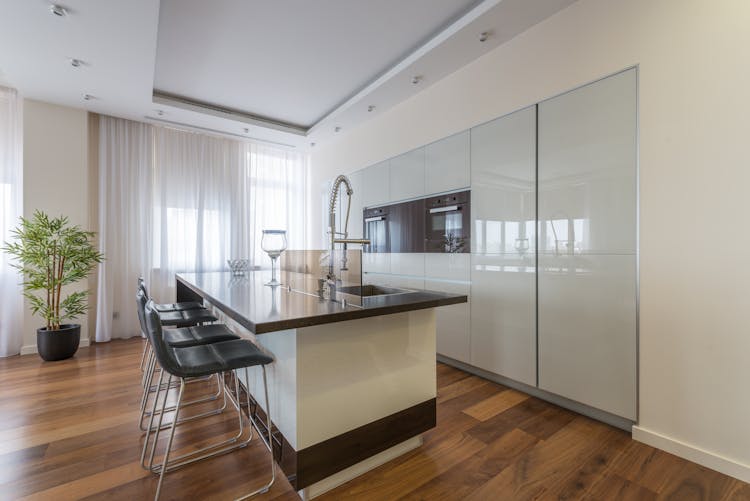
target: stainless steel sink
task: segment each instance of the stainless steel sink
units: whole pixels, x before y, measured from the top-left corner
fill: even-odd
[[[389,295],[400,294],[412,292],[408,290],[385,287],[374,285],[365,285],[361,286],[354,286],[342,287],[337,290],[343,293],[365,297]]]

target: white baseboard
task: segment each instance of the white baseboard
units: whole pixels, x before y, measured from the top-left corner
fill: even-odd
[[[34,354],[38,353],[36,344],[31,345],[25,345],[21,348],[20,355],[27,355]],[[86,347],[90,345],[90,338],[81,338],[79,348]]]
[[[675,439],[636,425],[632,429],[632,438],[638,441],[660,449],[696,463],[746,482],[750,482],[750,465],[739,462]]]

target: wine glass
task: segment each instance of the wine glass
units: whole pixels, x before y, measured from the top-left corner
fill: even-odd
[[[272,261],[272,280],[264,285],[277,286],[281,284],[276,277],[276,261],[278,258],[287,247],[286,231],[269,229],[270,230],[262,230],[262,235],[261,246],[262,250],[266,252]]]

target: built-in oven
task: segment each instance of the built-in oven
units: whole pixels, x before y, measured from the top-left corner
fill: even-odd
[[[362,247],[365,252],[382,253],[386,253],[391,252],[389,225],[389,207],[377,207],[364,210],[364,238],[370,240],[370,244]]]
[[[471,230],[470,207],[470,191],[465,191],[432,197],[425,199],[425,211],[426,215],[425,224],[425,252],[436,253],[470,253],[470,236]]]

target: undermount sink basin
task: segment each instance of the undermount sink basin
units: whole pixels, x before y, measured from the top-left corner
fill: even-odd
[[[374,285],[364,285],[362,286],[351,286],[338,288],[340,292],[364,297],[388,295],[401,294],[411,292],[407,290],[385,287]]]

